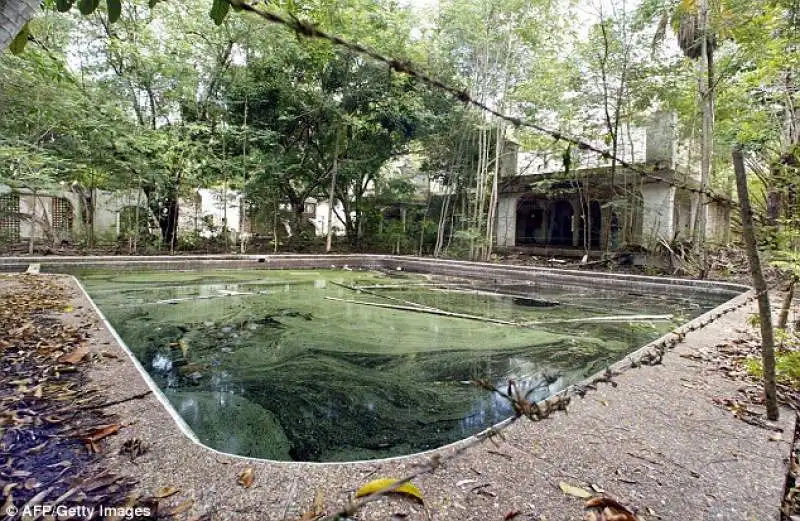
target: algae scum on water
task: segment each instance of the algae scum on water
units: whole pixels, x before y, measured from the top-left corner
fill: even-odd
[[[535,387],[534,398],[541,399],[603,368],[690,318],[719,303],[661,296],[570,289],[536,290],[521,281],[505,281],[500,285],[433,276],[333,269],[329,270],[229,270],[177,272],[86,272],[81,278],[90,295],[199,439],[210,447],[230,453],[278,460],[343,461],[397,456],[439,447],[477,432],[512,415],[506,402],[468,383],[473,379],[489,379],[502,386],[512,377],[525,389]],[[564,322],[568,320],[623,314],[672,315],[671,319],[612,322]],[[449,316],[441,312],[473,317]]]

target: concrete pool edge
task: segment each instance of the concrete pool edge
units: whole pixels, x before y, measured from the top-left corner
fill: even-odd
[[[336,465],[354,465],[372,462],[377,463],[397,461],[454,449],[510,422],[510,418],[500,422],[471,436],[430,450],[386,458],[333,462],[287,461],[252,457],[229,453],[208,446],[201,442],[193,431],[176,410],[105,316],[80,282],[74,275],[69,275],[102,323],[129,358],[147,386],[179,428],[180,432],[192,442],[214,453],[243,460],[268,462],[275,464]],[[747,299],[752,291],[742,292],[711,310],[678,327],[675,331],[686,333],[695,329],[706,320],[712,316]],[[664,344],[673,332],[669,332],[651,342],[640,347],[623,358],[610,365],[608,369],[616,372],[630,368],[633,361],[639,359],[660,344]],[[366,257],[361,255],[327,256],[302,256],[290,256],[290,258],[314,258],[315,263]],[[514,266],[484,263],[471,263],[463,261],[437,261],[443,264],[486,268],[490,267],[509,268]],[[601,376],[607,370],[602,370],[578,383],[553,395],[554,396],[566,393],[578,386],[585,386]],[[428,259],[385,256],[366,256],[371,260],[389,260],[397,262],[423,261]],[[152,268],[153,263],[163,263],[166,259],[183,264],[181,258],[170,257],[146,262],[145,267]],[[555,270],[547,268],[532,270],[533,273],[550,272],[559,275],[565,272],[572,274],[573,270]],[[623,274],[611,274],[621,277],[662,280],[654,277],[630,276]],[[746,287],[731,284],[721,283],[730,289]],[[259,264],[267,264],[258,261],[263,256],[250,256]],[[140,260],[140,258],[126,258],[126,265],[130,262]],[[199,267],[209,268],[208,262],[202,262]],[[318,268],[323,266],[304,266],[304,268]],[[708,281],[693,281],[711,284],[716,284]],[[670,281],[681,281],[684,279],[666,279]],[[225,262],[229,259],[212,259]],[[72,265],[79,265],[82,261],[77,261]],[[50,261],[54,258],[42,258]],[[234,260],[242,260],[239,256]]]
[[[768,432],[735,419],[728,410],[713,403],[718,396],[735,396],[742,381],[730,379],[690,355],[745,332],[749,305],[692,334],[660,365],[622,372],[617,389],[604,384],[581,400],[574,400],[568,414],[553,415],[545,422],[515,422],[495,444],[478,444],[433,473],[415,478],[415,483],[425,494],[427,508],[423,511],[399,500],[386,499],[368,506],[359,517],[365,521],[385,520],[399,510],[411,521],[482,521],[501,518],[509,511],[519,511],[532,518],[578,519],[583,517],[583,502],[564,495],[557,486],[560,480],[587,488],[596,482],[613,497],[661,519],[715,518],[744,521],[773,519],[780,500],[789,444],[785,442],[767,442]],[[337,509],[351,501],[354,489],[376,477],[402,477],[415,471],[430,458],[419,454],[393,461],[368,460],[357,464],[326,464],[308,465],[224,456],[210,450],[201,451],[170,424],[170,415],[151,396],[113,406],[112,412],[125,420],[125,435],[109,437],[107,453],[111,467],[138,476],[142,493],[154,494],[167,484],[181,488],[171,506],[194,500],[188,520],[203,515],[226,521],[297,518],[321,497],[327,509]],[[102,355],[89,367],[90,385],[107,390],[109,400],[123,399],[148,389],[135,367],[127,362],[122,350],[69,277],[57,278],[71,292],[74,311],[65,316],[72,324],[92,323],[91,351]],[[117,453],[124,441],[139,438],[150,448],[134,461]],[[255,470],[256,481],[252,489],[235,485],[238,473],[249,467]],[[794,415],[783,409],[781,425],[787,433],[793,429]],[[489,487],[486,494],[475,493],[475,487]]]
[[[446,275],[458,271],[465,272],[477,278],[490,279],[491,275],[516,276],[536,284],[541,279],[557,280],[560,285],[572,285],[604,289],[636,289],[640,290],[667,289],[690,290],[733,297],[751,288],[745,285],[727,282],[590,271],[575,269],[551,268],[421,257],[377,254],[287,254],[249,255],[132,256],[49,256],[27,257],[0,257],[0,271],[23,271],[31,264],[39,264],[44,272],[63,273],[81,269],[161,269],[165,270],[224,269],[250,268],[255,269],[300,269],[342,267],[347,266],[428,272]]]

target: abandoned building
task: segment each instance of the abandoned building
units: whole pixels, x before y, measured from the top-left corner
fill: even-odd
[[[678,146],[675,114],[657,112],[649,126],[641,131],[638,143],[631,143],[627,159],[635,168],[653,174],[650,178],[618,166],[612,171],[610,164],[583,165],[565,172],[563,167],[530,174],[521,169],[519,148],[512,145],[504,172],[514,172],[501,181],[497,215],[496,238],[498,247],[517,248],[530,253],[548,255],[579,255],[639,247],[651,249],[661,242],[690,239],[698,211],[697,195],[685,187],[696,188],[700,186],[698,176],[678,167]],[[729,240],[731,201],[723,196],[724,201],[704,199],[699,210],[705,213],[706,241],[723,243]]]
[[[87,218],[81,196],[67,187],[32,192],[28,189],[0,184],[0,242],[13,242],[32,238],[50,240],[55,242],[72,241],[86,234],[90,222],[96,238],[114,240],[135,231],[137,219],[152,233],[158,233],[144,193],[136,190],[93,190],[94,201],[91,218]],[[238,233],[241,225],[240,209],[242,196],[237,191],[216,189],[196,189],[190,197],[181,197],[179,203],[178,232],[194,232],[203,237],[217,236],[225,227],[233,234]]]

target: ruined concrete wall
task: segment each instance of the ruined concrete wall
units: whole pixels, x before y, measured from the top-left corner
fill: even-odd
[[[497,212],[497,220],[495,230],[495,241],[497,246],[508,247],[513,247],[516,243],[516,231],[517,203],[520,196],[502,195],[498,201]]]
[[[730,227],[730,209],[728,206],[712,202],[707,205],[706,236],[707,241],[718,243],[725,243],[729,241]]]
[[[97,237],[102,238],[108,238],[115,237],[120,233],[119,224],[119,214],[123,208],[131,206],[134,207],[139,203],[142,207],[146,206],[146,197],[144,193],[135,189],[116,191],[95,190],[94,217],[94,232]]]
[[[643,209],[641,244],[646,247],[652,247],[662,238],[671,240],[674,234],[675,187],[660,184],[647,184],[642,187]]]
[[[42,196],[24,195],[20,194],[19,199],[19,209],[20,213],[32,216],[37,222],[37,224],[32,223],[29,219],[20,220],[20,238],[25,239],[31,238],[32,233],[35,238],[46,237],[38,221],[45,220],[51,224],[50,208],[52,207],[52,198],[48,196]]]
[[[675,169],[677,153],[677,114],[673,112],[656,112],[652,117],[646,131],[646,162],[664,168]]]
[[[692,224],[693,206],[691,194],[684,190],[676,191],[674,217],[674,229],[679,239],[689,239],[692,235]]]

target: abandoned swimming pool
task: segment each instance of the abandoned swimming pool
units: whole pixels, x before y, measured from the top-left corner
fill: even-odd
[[[176,410],[203,443],[224,452],[278,460],[317,461],[347,461],[398,456],[435,448],[477,433],[512,414],[505,402],[470,384],[470,379],[486,378],[500,385],[513,378],[540,400],[621,359],[634,350],[730,298],[730,292],[644,291],[624,287],[542,285],[504,274],[501,282],[454,276],[346,269],[158,271],[119,272],[99,269],[78,273],[83,285]]]

